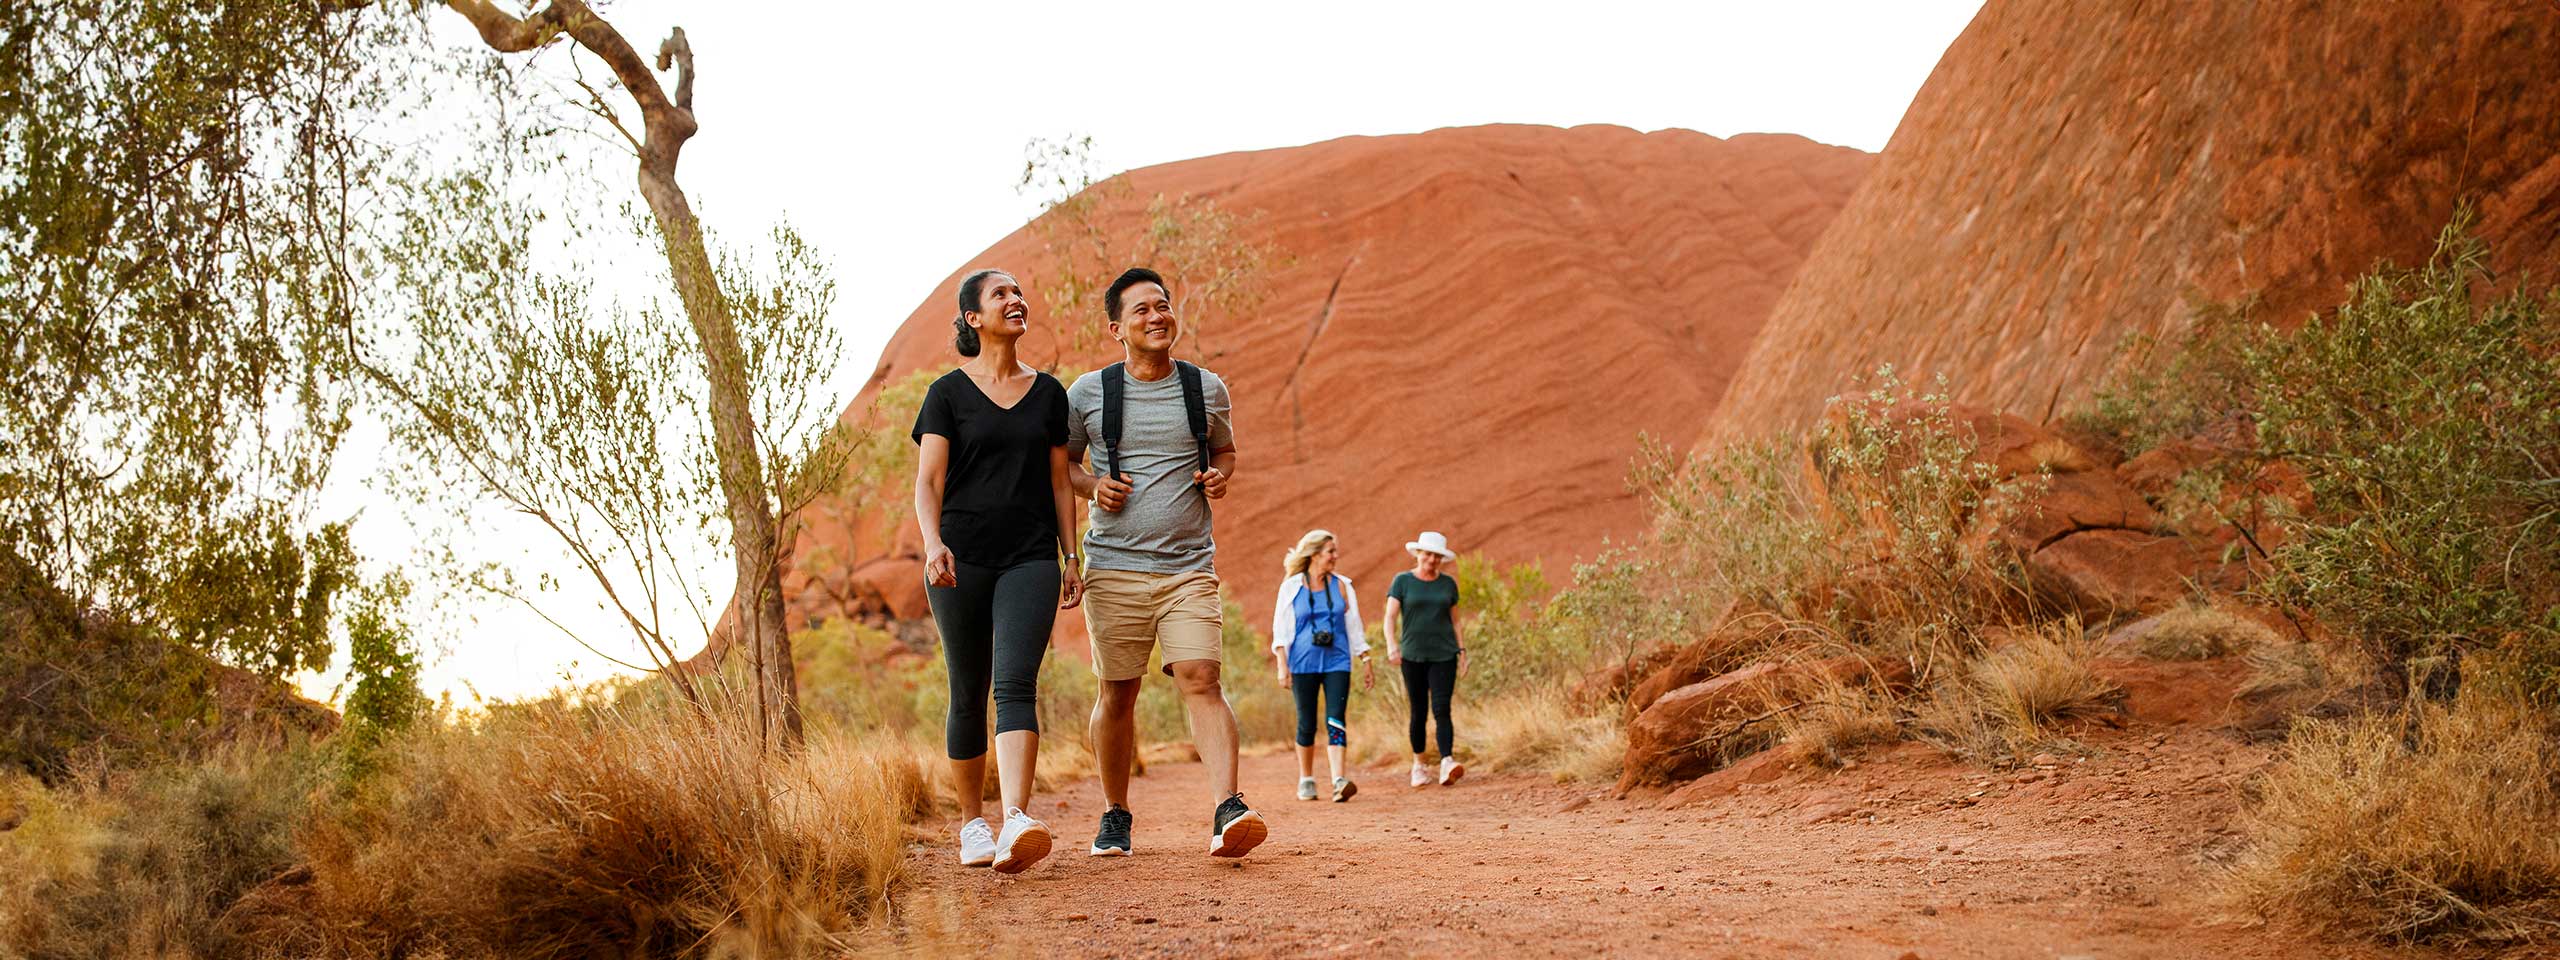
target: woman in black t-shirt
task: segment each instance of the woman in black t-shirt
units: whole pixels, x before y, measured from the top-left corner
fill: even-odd
[[[1067,479],[1067,396],[1056,378],[1019,363],[1015,349],[1028,324],[1028,300],[1011,274],[981,269],[959,284],[954,347],[970,361],[934,381],[923,399],[912,434],[919,447],[914,509],[924,541],[929,600],[942,641],[951,686],[945,740],[963,823],[959,831],[962,863],[1009,873],[1025,869],[1048,853],[1053,840],[1047,826],[1027,814],[1038,749],[1036,694],[1039,669],[1057,612],[1077,606],[1082,590],[1070,534],[1075,530],[1073,495]],[[988,701],[992,687],[1003,824],[992,830],[982,814]]]

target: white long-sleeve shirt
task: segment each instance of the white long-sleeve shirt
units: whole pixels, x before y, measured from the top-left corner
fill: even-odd
[[[1295,639],[1297,625],[1294,604],[1299,595],[1307,590],[1304,574],[1293,574],[1281,584],[1275,605],[1271,646],[1273,653],[1285,654]],[[1357,595],[1349,578],[1335,573],[1334,580],[1339,587],[1350,655],[1356,659],[1368,650],[1363,622],[1360,616]]]

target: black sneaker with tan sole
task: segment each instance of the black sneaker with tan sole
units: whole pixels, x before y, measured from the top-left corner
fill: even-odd
[[[1213,830],[1210,847],[1210,855],[1220,857],[1242,857],[1267,838],[1268,828],[1262,819],[1248,807],[1239,793],[1226,798],[1213,813]]]

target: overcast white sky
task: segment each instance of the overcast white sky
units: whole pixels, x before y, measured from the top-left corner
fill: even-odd
[[[786,216],[835,261],[841,294],[834,316],[847,341],[841,380],[858,385],[890,333],[959,264],[1027,220],[1038,202],[1014,192],[1027,139],[1089,134],[1106,172],[1238,150],[1496,122],[1692,129],[1719,136],[1780,131],[1871,151],[1881,150],[1918,87],[1979,6],[1979,0],[1791,0],[1784,2],[1470,4],[1309,2],[1285,6],[1181,3],[876,4],[622,0],[604,11],[637,46],[651,51],[670,25],[685,27],[696,55],[698,135],[688,144],[679,177],[715,231],[746,239]],[[507,698],[612,671],[566,638],[495,604],[429,666],[426,686]],[[457,17],[440,15],[446,42],[475,43]],[[628,644],[599,617],[589,621],[610,652]]]

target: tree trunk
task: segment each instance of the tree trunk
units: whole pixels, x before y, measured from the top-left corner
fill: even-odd
[[[658,227],[677,292],[693,327],[704,363],[716,462],[732,528],[735,580],[729,608],[754,668],[760,719],[780,744],[796,747],[803,733],[781,588],[781,546],[773,499],[766,482],[753,419],[752,393],[737,332],[697,219],[675,177],[681,147],[699,128],[691,111],[692,55],[682,29],[677,28],[659,50],[658,69],[677,69],[676,94],[671,100],[648,65],[622,35],[580,0],[556,0],[522,19],[511,17],[484,0],[448,0],[449,6],[470,20],[490,47],[506,53],[534,49],[565,33],[611,68],[640,109],[644,135],[635,137],[615,123],[639,153],[638,185]]]

